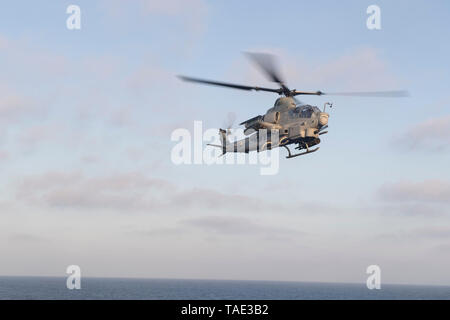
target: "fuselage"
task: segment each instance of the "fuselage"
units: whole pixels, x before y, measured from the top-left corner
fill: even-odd
[[[298,143],[300,149],[311,147],[320,143],[319,137],[321,129],[328,125],[329,114],[321,111],[318,107],[307,105],[297,105],[292,97],[282,97],[277,99],[273,107],[268,110],[264,116],[259,116],[246,121],[242,123],[246,128],[244,132],[248,137],[239,140],[226,142],[224,151],[229,152],[240,152],[261,151],[281,146]]]

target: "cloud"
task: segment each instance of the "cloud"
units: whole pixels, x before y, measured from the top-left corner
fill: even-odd
[[[0,36],[0,50],[4,50],[8,48],[9,44],[9,40],[5,37],[1,35]]]
[[[159,63],[154,59],[149,59],[151,64],[145,63],[134,70],[125,80],[125,85],[135,94],[146,97],[148,94],[149,89],[152,89],[151,96],[153,101],[155,95],[168,94],[167,89],[173,90],[173,89],[181,86],[181,83],[177,77],[172,73],[157,64]],[[167,98],[167,95],[163,96]],[[163,110],[163,107],[159,108]]]
[[[393,202],[420,202],[443,203],[450,204],[450,183],[442,180],[427,180],[420,182],[404,181],[393,183],[384,184],[378,191],[378,196],[383,200]]]
[[[429,238],[446,239],[450,239],[450,227],[444,226],[434,226],[436,227],[431,227],[421,228],[414,230],[413,233],[415,236]]]
[[[80,172],[51,172],[23,177],[16,185],[16,198],[20,201],[29,205],[36,205],[54,208],[67,208],[87,210],[109,210],[123,212],[163,210],[167,211],[194,210],[202,209],[233,212],[234,210],[256,212],[268,211],[277,207],[259,199],[240,195],[223,193],[212,189],[196,188],[182,189],[168,181],[150,177],[138,172],[112,174],[101,176],[90,177]]]
[[[287,83],[298,89],[311,90],[315,90],[319,89],[328,91],[333,90],[354,91],[393,90],[398,88],[401,81],[390,69],[389,63],[385,60],[379,50],[369,47],[363,47],[354,49],[342,55],[326,60],[319,60],[313,57],[306,57],[299,55],[294,55],[278,48],[260,49],[256,48],[248,51],[253,52],[265,52],[275,55],[279,61],[280,70]],[[247,61],[243,61],[252,67],[246,67],[239,63],[235,65],[235,69],[239,70],[245,70],[246,73],[244,77],[248,83],[260,85],[273,85],[273,83],[264,82],[264,77],[259,69],[252,64],[248,64]]]
[[[411,151],[420,150],[440,152],[441,151],[447,151],[450,145],[450,116],[441,116],[443,117],[432,118],[412,126],[403,133],[394,138],[393,142],[396,146],[400,145],[405,149]]]
[[[4,88],[0,88],[0,121],[15,121],[28,114],[33,111],[33,102],[25,96],[13,92],[13,90]]]
[[[421,241],[419,242],[428,241],[438,242],[450,240],[450,227],[446,226],[426,226],[424,227],[416,228],[408,230],[400,230],[396,232],[384,233],[377,236],[376,238],[389,241],[396,240],[396,241],[400,240],[409,242],[412,241]]]
[[[203,33],[206,29],[208,12],[208,4],[203,0],[192,0],[188,1],[184,0],[140,0],[143,8],[148,14],[163,15],[176,18],[181,20],[185,27],[184,29],[196,35]]]
[[[54,140],[61,138],[61,134],[65,132],[65,128],[60,126],[54,125],[33,125],[21,131],[18,135],[18,142],[23,146],[28,148],[33,147],[45,141],[49,141]]]
[[[204,217],[185,220],[184,219],[183,224],[203,230],[207,232],[219,235],[260,235],[265,237],[278,236],[286,236],[303,234],[304,233],[288,228],[280,228],[272,226],[267,226],[245,218],[230,217],[212,216]]]
[[[264,202],[256,198],[237,194],[227,194],[210,189],[195,188],[175,195],[172,199],[173,204],[180,207],[190,208],[192,207],[199,206],[210,209],[223,210],[223,209],[252,211],[256,212],[266,210],[270,210],[271,206],[265,201]]]
[[[150,230],[134,229],[127,231],[127,233],[131,236],[141,236],[146,237],[175,236],[185,235],[187,232],[186,228],[170,227],[166,227],[162,228],[155,228]]]
[[[139,12],[145,16],[152,16],[161,17],[165,19],[171,19],[172,22],[177,21],[181,22],[183,26],[181,30],[196,34],[203,33],[206,29],[206,25],[209,9],[207,2],[203,0],[138,0],[135,3]],[[126,14],[133,4],[119,0],[107,0],[100,3],[107,11],[112,17],[122,16]],[[134,14],[133,19],[139,16]]]
[[[8,152],[1,150],[0,151],[0,161],[5,160],[9,158],[9,156]]]
[[[9,236],[9,240],[14,243],[20,242],[21,243],[28,243],[32,244],[37,242],[41,242],[48,241],[48,239],[44,237],[38,235],[25,233],[16,233]]]
[[[150,178],[144,176],[137,173],[131,173],[110,175],[101,177],[88,177],[79,172],[64,173],[60,172],[51,172],[44,174],[25,177],[19,182],[16,192],[17,199],[30,205],[34,205],[47,206],[53,208],[66,208],[90,210],[111,210],[125,212],[140,210],[148,211],[154,209],[159,203],[156,199],[157,194],[168,189],[173,189],[173,186],[162,180]]]
[[[288,202],[277,199],[272,200],[263,197],[251,196],[234,193],[228,193],[208,188],[195,187],[183,188],[167,180],[155,178],[140,172],[129,172],[90,176],[79,171],[65,172],[51,171],[46,173],[24,176],[14,183],[16,199],[26,205],[55,209],[68,209],[79,210],[88,212],[104,210],[122,213],[143,212],[175,212],[186,211],[197,212],[201,211],[231,214],[259,214],[263,213],[304,214],[314,215],[331,213],[335,214],[343,211],[331,206],[313,204],[306,202],[293,201]]]
[[[445,244],[440,244],[435,247],[436,250],[440,252],[444,252],[446,254],[450,253],[450,243],[443,243]]]
[[[183,16],[187,17],[190,23],[195,23],[195,20],[201,20],[208,10],[207,3],[203,0],[188,0],[190,1],[182,0],[139,0],[139,2],[147,14],[151,14],[171,16]]]
[[[450,213],[449,208],[444,205],[446,204],[438,203],[431,203],[429,202],[425,203],[411,202],[400,202],[394,203],[390,202],[390,204],[376,205],[368,210],[375,213],[392,214],[397,214],[411,216],[441,216]]]
[[[358,90],[368,90],[389,89],[398,86],[399,79],[389,70],[389,65],[383,58],[380,52],[373,48],[360,48],[318,66],[314,67],[310,75],[308,74],[308,80],[319,85],[322,84],[335,87],[337,83],[342,88],[346,88]]]
[[[11,39],[0,35],[0,65],[2,68],[2,72],[0,75],[0,79],[4,80],[6,83],[29,84],[36,88],[46,84],[46,80],[56,77],[63,77],[70,76],[70,60],[64,55],[40,46],[30,41],[26,41],[22,39]],[[77,70],[75,67],[71,70]]]

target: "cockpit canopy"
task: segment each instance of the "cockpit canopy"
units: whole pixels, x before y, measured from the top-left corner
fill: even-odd
[[[291,118],[311,118],[314,113],[318,112],[320,113],[321,112],[320,109],[315,106],[305,105],[294,108],[288,112]]]

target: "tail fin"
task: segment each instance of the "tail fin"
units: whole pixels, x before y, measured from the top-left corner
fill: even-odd
[[[219,134],[220,132],[222,146],[223,150],[223,154],[227,153],[226,152],[227,138],[227,131],[223,129],[219,129]]]
[[[226,152],[227,138],[227,131],[223,129],[219,129],[220,139],[221,137],[221,144],[223,145],[207,144],[210,146],[221,148],[222,148],[222,154],[223,156]]]

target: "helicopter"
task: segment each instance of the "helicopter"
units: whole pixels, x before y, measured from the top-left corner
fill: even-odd
[[[327,133],[330,114],[326,112],[327,105],[330,109],[334,104],[326,102],[322,110],[317,107],[300,102],[296,97],[301,95],[310,96],[322,96],[326,95],[372,97],[405,97],[410,95],[406,90],[392,91],[360,92],[343,92],[327,93],[320,91],[313,92],[293,90],[289,89],[280,75],[273,55],[262,53],[245,53],[249,58],[263,71],[270,81],[278,83],[279,88],[269,88],[236,84],[202,79],[184,76],[177,76],[184,81],[250,91],[262,91],[275,93],[281,96],[275,102],[273,107],[267,110],[265,114],[256,116],[241,123],[245,128],[244,133],[246,138],[234,141],[228,141],[230,128],[219,130],[222,145],[207,144],[222,149],[222,155],[228,152],[235,152],[248,153],[252,151],[260,152],[278,147],[285,147],[288,152],[287,159],[293,158],[318,151],[320,147],[316,147],[321,141],[319,137]],[[266,135],[263,139],[259,139],[263,130]],[[290,146],[299,151],[293,154],[290,148]]]

